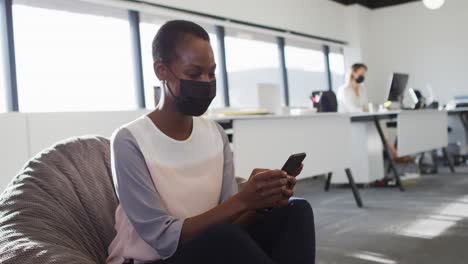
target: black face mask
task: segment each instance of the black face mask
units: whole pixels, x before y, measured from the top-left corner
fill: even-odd
[[[361,75],[360,75],[356,78],[356,82],[359,84],[363,82],[364,82],[365,78],[365,76]]]
[[[170,87],[167,88],[175,100],[176,106],[179,111],[185,115],[190,116],[199,116],[206,112],[210,104],[216,95],[216,80],[211,81],[209,82],[180,79],[179,78],[180,90],[180,95],[176,97]]]

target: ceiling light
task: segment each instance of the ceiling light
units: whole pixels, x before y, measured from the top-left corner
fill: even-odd
[[[442,6],[445,2],[445,0],[423,0],[424,5],[429,9],[431,9],[432,10],[441,8]]]

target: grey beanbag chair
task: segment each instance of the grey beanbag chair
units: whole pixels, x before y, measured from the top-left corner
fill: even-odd
[[[104,263],[107,256],[107,247],[115,235],[114,226],[114,214],[117,204],[117,200],[113,188],[110,165],[109,140],[101,137],[82,137],[68,140],[60,143],[38,155],[27,163],[23,171],[16,176],[0,196],[0,263],[23,264],[39,263],[43,264],[52,263],[65,263],[69,264],[78,263]]]

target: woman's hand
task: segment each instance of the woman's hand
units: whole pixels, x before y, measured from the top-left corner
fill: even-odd
[[[254,169],[248,181],[244,185],[241,192],[239,193],[239,197],[248,209],[256,209],[276,207],[278,203],[283,197],[283,193],[288,183],[287,173],[283,171],[279,170]]]
[[[301,164],[301,166],[292,174],[294,175],[287,175],[287,179],[288,181],[287,185],[283,188],[282,193],[282,198],[277,204],[275,207],[282,207],[287,206],[289,202],[289,198],[293,196],[294,194],[294,188],[297,182],[296,177],[297,176],[301,173],[303,168],[303,164]]]

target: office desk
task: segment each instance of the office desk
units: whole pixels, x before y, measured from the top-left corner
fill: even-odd
[[[349,155],[352,170],[354,177],[356,183],[365,185],[374,182],[383,178],[385,174],[383,150],[382,143],[377,130],[373,122],[367,122],[362,121],[358,122],[352,122],[349,132],[351,136],[351,149]],[[346,184],[347,180],[346,175],[340,171],[335,171],[331,180],[331,184]],[[367,116],[360,116],[365,120],[373,121],[373,116],[365,115]]]
[[[328,173],[338,170],[345,171],[355,199],[358,206],[362,208],[362,201],[349,168],[350,139],[350,121],[349,116],[336,113],[317,114],[296,116],[292,115],[223,117],[213,119],[222,124],[227,125],[232,124],[233,134],[234,165],[236,170],[236,176],[248,178],[253,168],[280,168],[292,153],[307,152],[302,174],[297,179]]]
[[[393,158],[390,152],[388,144],[380,124],[380,120],[391,119],[397,119],[398,155],[400,156],[420,153],[430,150],[439,148],[443,149],[444,155],[448,155],[445,148],[448,144],[447,123],[447,112],[435,110],[419,110],[415,111],[393,111],[378,113],[359,113],[351,114],[351,120],[353,123],[362,122],[373,122],[378,134],[384,150],[389,160],[389,167],[395,177],[397,184],[401,191],[405,190],[401,183],[400,176],[394,163]],[[451,170],[454,168],[449,162]]]
[[[449,134],[449,143],[455,144],[460,147],[460,151],[457,155],[464,156],[468,156],[468,117],[468,107],[463,108],[458,108],[450,110],[447,110],[448,114],[448,124],[451,130]]]
[[[368,122],[370,121],[374,123],[375,119],[380,120],[396,118],[400,112],[401,111],[387,111],[388,112],[367,113],[369,112],[359,113],[352,113],[350,114],[351,120],[351,122]]]
[[[304,175],[310,176],[329,172],[326,184],[326,191],[331,183],[345,183],[350,181],[348,174],[342,173],[344,167],[338,164],[346,164],[346,168],[350,168],[356,178],[352,177],[353,185],[355,180],[359,183],[369,183],[384,176],[384,161],[382,152],[385,151],[389,159],[389,168],[394,175],[399,189],[404,192],[399,173],[396,167],[380,123],[381,120],[396,119],[398,124],[397,135],[399,141],[398,154],[403,155],[415,154],[438,148],[443,148],[444,155],[448,155],[445,149],[447,145],[447,111],[422,110],[420,111],[393,111],[377,113],[356,113],[350,114],[324,113],[301,116],[280,115],[262,116],[245,116],[213,118],[227,128],[232,128],[234,136],[233,142],[235,154],[235,165],[238,172],[247,175],[254,166],[265,166],[269,168],[278,168],[290,153],[299,152],[306,152],[310,154]],[[325,120],[335,120],[342,123],[344,119],[348,120],[348,124],[334,126]],[[349,141],[344,148],[339,148],[343,138]],[[278,144],[281,154],[276,153],[275,149]],[[259,143],[260,149],[253,148]],[[294,147],[289,146],[290,141]]]
[[[387,111],[389,112],[369,113],[354,113],[350,114],[351,118],[351,122],[355,123],[364,122],[369,122],[373,123],[378,134],[381,143],[386,154],[389,159],[389,164],[390,168],[394,174],[396,181],[397,185],[401,191],[404,191],[404,187],[401,183],[400,176],[395,165],[394,166],[393,158],[389,149],[389,147],[381,126],[380,123],[381,120],[389,119],[393,119],[397,117],[400,111]],[[383,157],[380,159],[373,159],[374,162],[373,165],[384,169]],[[372,171],[369,171],[369,174],[376,173]],[[380,171],[383,175],[384,170]]]
[[[443,110],[442,111],[434,110],[423,110],[419,111],[402,111],[398,116],[397,122],[398,122],[397,132],[398,138],[398,155],[402,156],[414,154],[441,148],[445,148],[448,144],[448,119],[447,112]]]
[[[87,135],[98,135],[106,137],[110,137],[113,131],[114,131],[123,124],[127,123],[147,113],[149,110],[133,110],[129,111],[102,111],[98,112],[38,113],[4,113],[0,114],[0,122],[5,129],[0,130],[0,193],[4,189],[15,175],[20,171],[27,161],[45,148],[47,148],[60,141],[71,137]]]
[[[458,115],[464,113],[468,113],[468,107],[461,107],[463,108],[458,108],[447,110],[447,113],[450,115]]]

